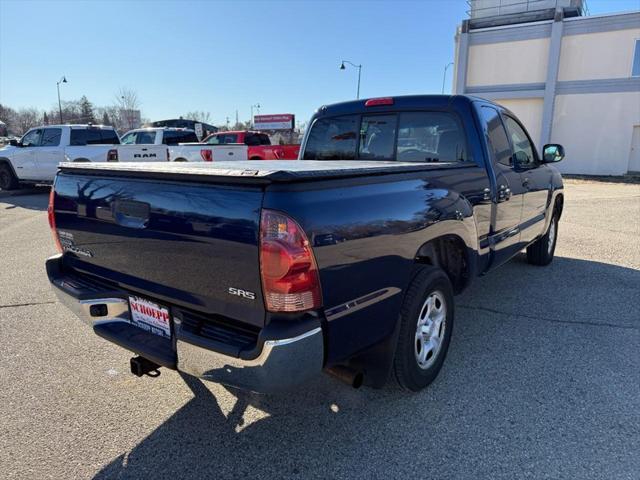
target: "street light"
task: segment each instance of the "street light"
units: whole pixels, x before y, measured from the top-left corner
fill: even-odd
[[[450,62],[445,66],[443,75],[442,94],[444,94],[445,84],[446,74],[449,67],[453,65],[453,62]]]
[[[258,103],[254,105],[251,105],[251,117],[250,122],[252,129],[254,126],[254,117],[253,112],[254,108],[256,108],[259,115],[260,104]]]
[[[59,107],[59,111],[60,121],[61,125],[63,123],[62,112],[60,94],[60,88],[59,90],[60,83],[68,83],[66,78],[64,75],[57,83],[57,88]]]
[[[362,65],[357,65],[351,62],[346,60],[341,60],[340,70],[345,70],[346,68],[345,63],[347,63],[352,66],[358,68],[358,74],[357,93],[357,99],[359,99],[360,85],[361,75],[361,71]]]

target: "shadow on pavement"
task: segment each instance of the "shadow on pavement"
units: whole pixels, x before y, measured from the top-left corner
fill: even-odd
[[[49,186],[39,186],[35,187],[7,191],[0,190],[0,204],[5,204],[0,206],[0,211],[5,210],[10,210],[18,207],[27,209],[43,211],[47,209],[48,203],[48,197],[51,187]]]
[[[195,396],[133,449],[112,460],[94,478],[287,478],[403,478],[513,478],[521,476],[535,478],[620,478],[640,471],[640,459],[633,454],[638,444],[640,393],[638,348],[640,315],[637,300],[640,270],[577,259],[557,258],[549,268],[532,267],[520,256],[490,275],[481,279],[456,300],[458,306],[455,330],[447,361],[437,381],[418,395],[401,392],[391,386],[381,390],[353,390],[325,376],[293,393],[277,396],[265,396],[229,390],[236,399],[231,412],[225,415],[216,396],[198,378],[182,376]]]

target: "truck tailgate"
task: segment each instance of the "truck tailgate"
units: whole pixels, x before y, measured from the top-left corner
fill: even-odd
[[[199,313],[242,322],[257,327],[263,326],[265,314],[260,282],[258,236],[263,189],[256,185],[230,185],[110,176],[108,172],[90,175],[80,172],[62,171],[55,181],[55,211],[56,225],[65,253],[65,261],[70,268],[86,273],[153,300]],[[230,288],[254,293],[254,299],[230,294]]]

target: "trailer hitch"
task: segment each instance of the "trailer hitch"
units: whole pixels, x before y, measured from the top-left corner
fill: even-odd
[[[160,376],[160,365],[157,364],[145,358],[140,356],[130,358],[130,364],[131,372],[138,377],[143,377],[141,376],[146,375],[154,378]]]

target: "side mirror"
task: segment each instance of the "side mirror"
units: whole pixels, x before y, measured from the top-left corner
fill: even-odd
[[[553,163],[561,161],[565,156],[565,154],[563,146],[559,144],[546,144],[543,149],[543,163]]]
[[[9,141],[9,145],[17,147],[21,146],[20,145],[19,141],[15,139],[10,139]]]

